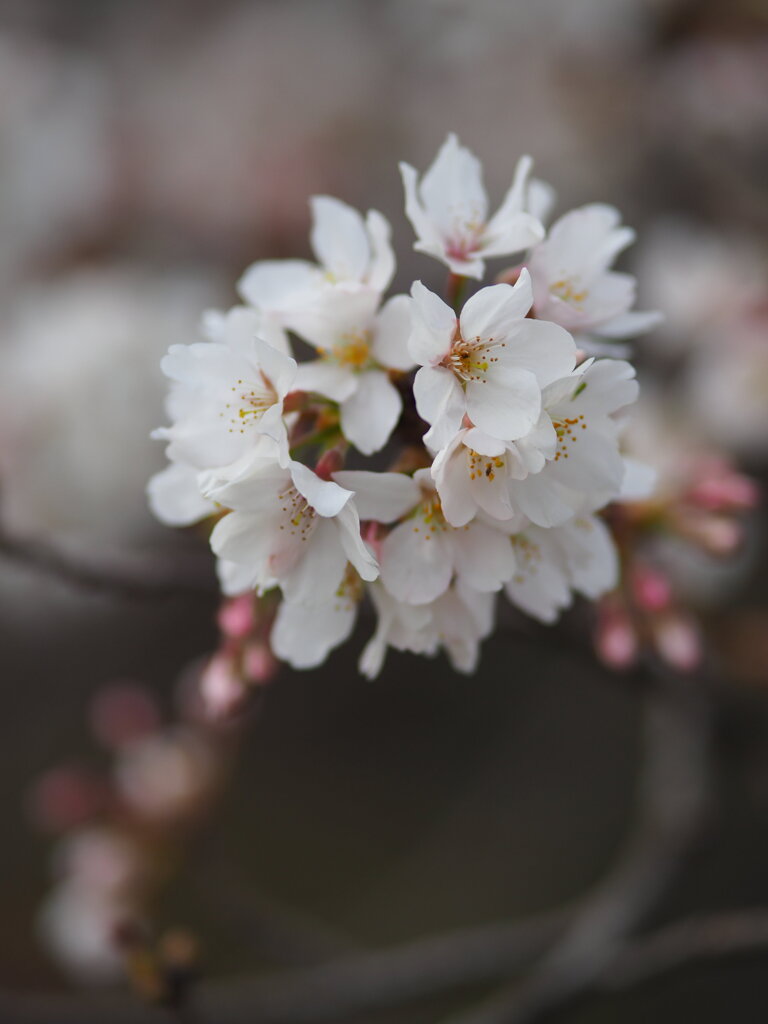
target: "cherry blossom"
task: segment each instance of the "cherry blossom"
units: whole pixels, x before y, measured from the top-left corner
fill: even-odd
[[[364,454],[373,454],[385,445],[401,414],[402,399],[388,371],[405,372],[414,366],[407,347],[410,328],[410,299],[403,295],[393,296],[378,310],[378,294],[369,290],[354,292],[329,291],[302,314],[296,331],[319,351],[320,358],[300,365],[295,384],[302,390],[318,393],[339,403],[341,428],[344,436]]]
[[[531,524],[512,537],[516,559],[516,572],[505,585],[505,592],[510,601],[528,614],[546,623],[552,623],[572,602],[574,591],[594,600],[613,588],[618,580],[618,557],[610,532],[602,520],[595,516],[576,517],[559,527],[545,529]]]
[[[620,225],[620,213],[614,208],[605,204],[593,203],[566,213],[552,225],[545,239],[534,248],[526,262],[533,284],[534,310],[537,317],[554,322],[575,333],[593,333],[609,339],[630,337],[649,330],[662,320],[659,313],[631,311],[635,301],[636,283],[632,275],[614,272],[611,268],[617,255],[635,240],[634,230]]]
[[[559,526],[575,515],[598,509],[620,494],[627,467],[619,449],[620,424],[614,415],[637,398],[638,387],[631,364],[616,360],[602,360],[581,365],[576,371],[547,385],[542,392],[543,413],[530,433],[519,441],[502,444],[476,430],[462,430],[436,458],[431,469],[447,520],[457,527],[469,522],[480,508],[498,520],[508,520],[520,514],[542,527]]]
[[[532,159],[526,156],[518,162],[512,183],[496,214],[488,219],[488,198],[484,187],[480,161],[466,148],[461,146],[456,135],[450,132],[432,164],[419,182],[417,171],[407,163],[400,164],[405,194],[406,213],[418,237],[413,248],[441,260],[455,274],[479,279],[483,276],[485,258],[509,255],[526,249],[543,238],[544,230],[539,220],[528,209],[528,190]]]
[[[341,583],[349,560],[363,579],[371,580],[379,576],[376,561],[365,546],[360,535],[358,512],[352,499],[353,493],[333,481],[320,479],[311,469],[293,460],[283,468],[274,457],[258,456],[229,479],[219,477],[212,471],[203,485],[206,495],[232,511],[218,522],[211,535],[211,547],[227,566],[237,567],[237,573],[222,580],[228,593],[241,593],[246,585],[260,593],[279,585],[288,600],[313,603],[332,596]]]
[[[483,288],[466,302],[458,319],[449,306],[417,281],[413,287],[413,325],[409,346],[412,357],[421,366],[414,381],[414,394],[419,415],[431,425],[423,441],[436,451],[450,442],[466,417],[483,432],[501,440],[515,440],[526,435],[538,421],[541,412],[542,388],[573,370],[576,359],[576,346],[569,334],[559,326],[527,318],[532,302],[531,281],[525,270],[515,285],[500,284]]]
[[[238,283],[238,290],[244,301],[272,316],[279,323],[291,329],[295,328],[297,315],[334,287],[350,291],[365,290],[381,295],[388,287],[394,274],[395,260],[390,242],[391,226],[380,213],[371,209],[364,220],[359,212],[340,200],[327,196],[314,196],[310,201],[312,215],[311,244],[317,263],[294,259],[258,261],[247,269]]]

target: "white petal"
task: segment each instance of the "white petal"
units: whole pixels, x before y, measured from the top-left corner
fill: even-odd
[[[395,257],[390,241],[391,231],[390,224],[382,214],[375,210],[369,210],[366,219],[366,226],[371,247],[372,258],[368,274],[368,284],[378,292],[383,293],[389,286],[395,271]]]
[[[447,447],[440,451],[433,462],[431,471],[441,502],[443,513],[450,524],[455,527],[462,527],[474,517],[477,511],[477,505],[472,495],[467,464],[467,451],[463,442],[466,431],[460,431]]]
[[[513,181],[499,209],[489,222],[483,234],[482,251],[485,256],[495,256],[508,255],[522,250],[541,241],[544,236],[544,229],[539,219],[531,212],[525,208],[528,194],[528,179],[533,165],[530,156],[524,156],[518,161]]]
[[[363,454],[370,455],[379,450],[386,444],[402,413],[402,398],[384,371],[370,370],[359,374],[356,391],[341,404],[341,427],[345,437]]]
[[[359,602],[342,593],[321,604],[305,605],[283,600],[279,606],[270,637],[270,644],[275,656],[298,669],[314,668],[324,662],[331,650],[343,643],[352,634]]]
[[[337,402],[342,402],[352,394],[357,386],[357,376],[345,367],[338,366],[321,359],[299,364],[294,382],[294,389],[319,394]]]
[[[533,373],[542,387],[572,372],[576,363],[576,345],[571,335],[559,325],[539,320],[526,319],[509,340],[502,352],[497,354],[501,362],[509,366],[518,366]]]
[[[280,312],[288,309],[297,296],[316,290],[322,284],[322,275],[315,266],[307,261],[299,260],[267,260],[254,263],[243,274],[237,284],[237,291],[247,303],[264,309]]]
[[[310,237],[311,246],[320,264],[337,280],[363,281],[369,266],[371,255],[368,237],[363,219],[359,212],[344,202],[329,196],[313,196],[310,201],[313,221]]]
[[[381,561],[381,580],[389,592],[397,599],[412,604],[425,604],[436,599],[448,588],[453,572],[452,548],[445,531],[438,528],[433,531],[421,517],[414,517],[397,526],[383,542]]]
[[[471,224],[483,225],[487,218],[487,197],[482,179],[482,168],[479,160],[465,147],[461,146],[455,134],[450,133],[441,147],[433,163],[424,175],[421,184],[420,191],[424,206],[430,216],[438,225],[444,237],[450,237],[455,228]]]
[[[154,515],[163,523],[173,526],[186,526],[212,514],[215,509],[213,503],[202,495],[198,483],[198,472],[194,467],[181,463],[172,463],[151,478],[147,486],[147,493],[150,507]]]
[[[378,363],[384,367],[406,371],[415,365],[410,352],[409,343],[412,328],[411,309],[412,300],[406,295],[396,295],[388,300],[383,306],[376,319],[375,332],[372,348],[373,354]]]
[[[442,251],[442,239],[437,226],[425,209],[418,194],[418,175],[416,169],[402,161],[399,166],[403,183],[405,196],[405,212],[420,242],[434,246],[437,255]]]
[[[222,592],[225,596],[237,596],[253,590],[256,585],[253,572],[250,566],[218,558],[217,563],[217,574]]]
[[[324,480],[306,466],[293,460],[289,466],[294,485],[321,517],[332,517],[337,515],[347,503],[352,496],[352,492],[341,487],[333,481]]]
[[[492,285],[481,289],[468,300],[461,311],[460,324],[462,337],[468,340],[475,338],[502,340],[517,330],[531,308],[533,297],[530,276],[524,267],[515,286],[504,284]]]
[[[512,441],[525,435],[537,423],[541,410],[541,392],[535,376],[526,370],[497,365],[484,381],[470,381],[466,388],[466,411],[473,423],[486,433],[499,439]]]
[[[435,294],[426,288],[419,280],[412,284],[412,323],[408,346],[412,361],[422,365],[431,365],[439,361],[449,352],[453,336],[457,323],[453,310]]]
[[[251,343],[254,360],[271,383],[279,399],[283,398],[291,388],[294,382],[297,370],[297,363],[293,358],[278,350],[260,338],[255,338]]]
[[[337,528],[340,541],[347,558],[352,564],[363,580],[370,581],[377,579],[379,574],[379,566],[375,558],[365,544],[360,533],[360,522],[358,512],[353,502],[349,502],[342,510],[334,521]]]
[[[464,394],[453,372],[443,367],[434,367],[424,366],[417,373],[414,380],[413,391],[418,413],[422,419],[431,424],[431,428],[425,436],[425,442],[436,450],[445,446],[460,428],[466,405]]]
[[[458,578],[467,585],[478,591],[486,592],[499,590],[512,575],[515,568],[515,560],[512,545],[507,535],[475,519],[467,528],[454,531],[453,540],[455,551],[455,567]]]
[[[658,478],[657,470],[652,466],[625,456],[624,461],[625,471],[619,499],[623,501],[639,501],[649,498],[654,492]]]
[[[599,332],[602,336],[613,338],[622,338],[633,337],[637,335],[654,329],[664,321],[664,314],[660,312],[628,312],[600,325]]]
[[[354,492],[354,502],[361,519],[389,523],[398,519],[418,504],[421,498],[421,488],[412,478],[401,473],[382,473],[366,471],[342,471],[333,474],[333,479],[343,487]]]
[[[307,540],[298,542],[301,548],[299,557],[295,557],[293,567],[279,574],[279,581],[285,597],[292,602],[309,604],[322,602],[331,597],[339,586],[343,578],[347,562],[347,557],[340,543],[335,519],[321,519]]]

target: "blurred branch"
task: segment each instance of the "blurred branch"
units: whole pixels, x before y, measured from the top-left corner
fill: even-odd
[[[698,829],[707,801],[708,781],[709,711],[703,695],[683,680],[660,672],[646,696],[645,747],[640,785],[638,815],[632,838],[612,871],[600,882],[554,948],[546,955],[524,983],[502,991],[481,1006],[451,1018],[451,1024],[524,1024],[534,1021],[588,989],[625,946],[630,935],[653,908],[675,874]]]
[[[635,941],[622,952],[598,980],[598,987],[604,991],[623,991],[699,961],[768,952],[768,907],[749,910],[693,917],[662,928]]]
[[[71,554],[57,547],[35,540],[11,537],[0,528],[0,556],[23,567],[84,591],[103,593],[128,600],[162,599],[190,595],[212,597],[219,591],[210,567],[210,559],[187,556],[170,558],[166,555],[104,555],[94,558]]]

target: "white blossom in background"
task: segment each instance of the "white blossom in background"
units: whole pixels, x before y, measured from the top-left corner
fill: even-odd
[[[572,338],[559,326],[526,318],[533,302],[529,276],[524,271],[515,285],[498,284],[480,290],[466,302],[458,319],[447,304],[417,281],[413,287],[413,327],[408,347],[415,362],[421,365],[414,382],[414,394],[419,415],[431,425],[424,442],[433,449],[443,448],[459,429],[465,414],[479,430],[502,441],[522,438],[536,424],[541,412],[542,388],[574,368],[577,350]]]
[[[93,551],[94,544],[112,545],[147,537],[153,526],[142,494],[147,477],[162,465],[160,450],[146,439],[149,429],[160,421],[164,386],[157,364],[170,343],[187,342],[196,335],[201,303],[216,301],[218,290],[198,273],[161,279],[123,264],[96,270],[84,270],[21,290],[7,306],[0,341],[0,473],[2,477],[2,518],[8,530],[24,535],[47,535],[59,542]]]
[[[461,146],[456,135],[450,132],[430,167],[419,182],[417,171],[407,163],[400,164],[405,194],[406,213],[418,237],[414,248],[445,263],[453,273],[479,279],[483,276],[486,258],[510,255],[521,252],[542,239],[544,232],[540,220],[529,211],[528,191],[532,160],[525,156],[518,162],[513,181],[497,212],[488,218],[488,199],[483,182],[481,162],[465,147]]]
[[[557,323],[577,335],[595,334],[605,339],[620,339],[634,336],[655,327],[662,319],[658,313],[632,311],[636,294],[636,281],[632,275],[611,270],[616,257],[635,240],[634,230],[620,225],[620,213],[609,205],[594,203],[566,213],[553,224],[544,240],[534,248],[526,262],[533,285],[533,307],[537,317]]]

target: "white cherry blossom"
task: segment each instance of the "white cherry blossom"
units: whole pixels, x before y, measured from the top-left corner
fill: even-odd
[[[595,203],[568,212],[553,224],[545,240],[535,247],[526,263],[533,283],[534,309],[537,317],[554,322],[575,333],[594,333],[609,339],[630,337],[657,326],[661,318],[657,312],[632,312],[636,294],[636,280],[631,274],[613,272],[611,268],[618,254],[634,241],[635,231],[620,224],[620,213],[611,206]]]
[[[342,581],[349,560],[364,580],[374,580],[378,575],[378,565],[360,537],[359,518],[352,492],[331,481],[322,479],[309,468],[293,460],[284,468],[274,458],[259,456],[227,479],[210,472],[202,485],[206,496],[232,511],[221,519],[212,532],[210,540],[212,549],[222,560],[227,583],[233,593],[241,593],[246,585],[261,593],[279,584],[287,600],[305,603],[321,603],[334,594]]]
[[[446,592],[455,577],[478,592],[498,591],[514,570],[514,557],[506,536],[489,523],[478,519],[458,529],[453,528],[445,519],[429,470],[421,469],[411,478],[396,474],[386,474],[397,477],[397,510],[403,518],[380,543],[381,581],[389,593],[399,601],[415,605],[428,604]],[[358,499],[369,514],[380,521],[394,518],[395,504],[391,495],[369,495]],[[394,482],[381,485],[381,491],[392,489]],[[384,509],[389,514],[377,513],[377,507]]]
[[[505,592],[511,602],[526,613],[545,623],[555,623],[561,611],[570,606],[575,591],[593,600],[615,587],[618,581],[618,558],[614,542],[604,522],[594,515],[576,518],[558,527],[543,529],[532,524],[512,537],[517,565],[515,573],[505,585]]]
[[[544,230],[539,220],[529,210],[528,190],[532,159],[526,156],[518,162],[512,183],[496,214],[488,218],[488,200],[483,181],[480,161],[466,148],[461,146],[456,135],[450,132],[433,162],[419,183],[417,171],[407,163],[400,164],[405,193],[406,213],[417,235],[414,249],[440,259],[455,274],[481,279],[485,269],[484,258],[509,255],[526,249],[543,238]]]
[[[364,220],[359,212],[340,200],[327,196],[314,196],[310,201],[313,220],[310,241],[317,263],[295,259],[258,261],[246,270],[238,284],[238,291],[246,302],[262,310],[290,329],[295,329],[297,314],[315,302],[330,288],[353,291],[363,289],[381,295],[388,287],[394,274],[395,260],[390,242],[391,226],[380,213],[371,209]]]
[[[413,605],[398,600],[389,593],[381,583],[377,582],[368,587],[377,615],[377,625],[374,634],[362,652],[359,664],[360,671],[369,678],[375,678],[381,672],[388,648],[431,656],[435,655],[441,647],[445,649],[455,670],[466,673],[472,672],[478,662],[480,641],[490,633],[493,627],[496,597],[494,593],[475,591],[460,582],[455,583],[444,593],[429,604]]]
[[[296,319],[296,331],[318,350],[319,359],[300,364],[296,380],[296,388],[318,393],[340,404],[341,429],[346,438],[365,455],[373,454],[385,445],[401,414],[402,399],[389,374],[390,369],[401,373],[414,366],[407,345],[410,328],[410,299],[404,295],[393,296],[378,310],[378,295],[368,289],[351,292],[335,290],[328,292]]]
[[[168,411],[173,421],[170,427],[157,429],[154,436],[169,441],[167,453],[170,459],[203,469],[231,464],[251,450],[255,440],[266,434],[278,445],[278,458],[285,465],[288,459],[287,431],[283,417],[283,399],[293,385],[297,370],[294,358],[255,335],[260,319],[254,311],[234,308],[220,323],[219,340],[172,346],[160,364],[163,371],[174,383],[168,400]]]
[[[625,361],[603,360],[583,364],[574,372],[546,386],[542,393],[543,408],[540,418],[528,435],[514,442],[501,443],[476,429],[462,429],[434,459],[432,473],[446,520],[458,528],[468,522],[481,510],[496,520],[509,521],[522,515],[542,527],[558,526],[575,515],[593,511],[620,495],[626,464],[619,451],[620,425],[614,414],[636,399],[638,388],[633,368]]]
[[[515,440],[526,435],[540,419],[542,388],[573,370],[577,351],[572,337],[560,326],[526,317],[533,303],[530,276],[524,270],[515,285],[499,284],[481,289],[466,302],[458,320],[449,306],[418,282],[413,285],[412,332],[408,343],[412,358],[421,365],[414,382],[414,394],[419,415],[432,426],[423,439],[435,451],[449,443],[460,427],[465,416],[484,433],[501,440]]]

